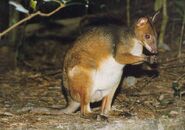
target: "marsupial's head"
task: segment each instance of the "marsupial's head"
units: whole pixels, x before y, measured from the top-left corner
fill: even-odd
[[[155,19],[156,15],[155,14],[152,18],[148,17],[142,17],[137,20],[134,26],[134,32],[136,37],[142,44],[146,49],[152,53],[157,53],[157,34],[155,29],[153,23]]]

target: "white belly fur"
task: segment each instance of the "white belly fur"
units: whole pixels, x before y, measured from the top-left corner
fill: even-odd
[[[111,56],[103,62],[98,70],[94,70],[92,73],[92,82],[93,80],[91,95],[91,102],[93,102],[100,101],[101,99],[112,91],[112,88],[116,87],[118,87],[114,85],[118,85],[121,79],[122,74],[124,65],[120,64],[117,61],[116,63],[115,59]]]

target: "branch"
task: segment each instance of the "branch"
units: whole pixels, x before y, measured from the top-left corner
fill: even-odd
[[[126,10],[127,20],[127,24],[129,27],[130,23],[130,0],[127,0]]]
[[[36,12],[30,15],[29,15],[23,19],[11,26],[2,32],[0,33],[0,37],[1,37],[7,33],[15,28],[25,22],[31,19],[36,16],[39,16],[48,17],[54,14],[60,10],[61,9],[65,7],[64,4],[60,3],[60,6],[51,12],[49,13],[43,13],[39,11]]]
[[[179,44],[178,57],[181,58],[182,54],[182,46],[183,42],[182,44],[183,40],[184,33],[185,25],[185,10],[184,10],[183,14],[184,12],[183,19],[181,30],[180,39]]]

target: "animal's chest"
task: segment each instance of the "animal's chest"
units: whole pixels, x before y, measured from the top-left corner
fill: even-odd
[[[91,92],[92,97],[92,101],[101,100],[102,97],[109,93],[112,89],[112,88],[117,87],[120,81],[122,74],[122,72],[124,65],[117,63],[113,57],[111,56],[103,62],[101,64],[99,68],[99,69],[93,71],[92,76],[92,94]]]

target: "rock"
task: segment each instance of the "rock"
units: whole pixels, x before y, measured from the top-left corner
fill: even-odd
[[[159,49],[165,51],[170,51],[171,49],[166,43],[162,43],[160,44],[159,45]]]
[[[123,85],[128,87],[132,87],[133,86],[137,83],[137,79],[136,78],[132,76],[129,76],[125,78],[123,82]]]
[[[162,93],[159,98],[160,102],[161,101],[164,99],[164,95]]]
[[[176,111],[170,111],[169,115],[170,113],[170,116],[175,117],[180,114]]]

